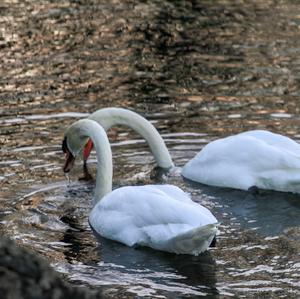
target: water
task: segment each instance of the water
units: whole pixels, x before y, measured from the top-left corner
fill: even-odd
[[[112,297],[127,298],[138,297],[165,298],[256,298],[264,296],[268,298],[300,298],[299,217],[299,195],[268,191],[264,191],[256,196],[238,190],[210,187],[185,180],[178,174],[157,176],[154,170],[155,164],[146,144],[139,136],[120,126],[109,131],[114,158],[114,189],[120,186],[163,182],[174,184],[189,192],[194,200],[211,209],[221,223],[217,246],[199,257],[181,256],[145,249],[134,249],[93,236],[87,221],[94,184],[77,181],[82,174],[80,160],[67,181],[61,169],[65,158],[60,148],[65,128],[75,120],[103,107],[116,106],[128,107],[143,114],[158,128],[166,143],[176,166],[181,167],[211,140],[251,129],[266,129],[286,135],[300,142],[298,97],[299,93],[299,61],[300,43],[298,33],[300,6],[292,1],[256,1],[249,3],[230,1],[205,1],[200,3],[193,1],[147,1],[138,4],[129,1],[97,2],[88,5],[70,1],[56,3],[37,1],[25,3],[5,1],[1,4],[0,21],[5,29],[1,31],[0,137],[1,232],[45,256],[58,271],[74,284],[105,288]],[[93,153],[89,166],[95,173],[96,159]]]

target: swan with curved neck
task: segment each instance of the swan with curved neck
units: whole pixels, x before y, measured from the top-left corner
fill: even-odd
[[[214,186],[235,188],[245,190],[255,187],[263,189],[300,193],[300,145],[288,137],[262,130],[255,130],[246,132],[213,141],[208,144],[192,159],[185,164],[182,170],[182,175],[186,178],[201,183]],[[136,113],[122,108],[105,108],[97,111],[89,116],[107,129],[114,125],[127,125],[139,133],[146,139],[159,166],[165,168],[171,168],[173,164],[167,149],[162,139],[157,131],[151,123]],[[85,162],[91,149],[91,142],[88,142],[84,152]],[[83,167],[86,169],[86,162]]]
[[[208,249],[215,237],[217,230],[217,220],[208,209],[194,202],[178,187],[170,185],[153,185],[121,187],[112,191],[112,156],[109,142],[104,129],[93,120],[85,119],[76,122],[67,129],[62,147],[66,157],[64,172],[70,172],[75,158],[81,152],[90,137],[95,147],[98,161],[96,185],[94,197],[94,206],[89,217],[89,222],[91,226],[99,235],[125,244],[129,246],[147,246],[154,249],[177,253],[197,255]]]
[[[154,126],[146,119],[140,115],[132,111],[122,108],[117,108],[112,107],[100,109],[90,115],[88,118],[97,122],[103,127],[105,131],[116,125],[123,125],[129,127],[142,136],[146,141],[149,146],[151,151],[158,166],[165,169],[169,169],[174,167],[171,157],[165,143],[160,135]],[[92,144],[89,140],[83,152],[84,168],[84,172],[87,177],[91,176],[88,173],[86,162],[92,148]]]
[[[73,165],[75,158],[82,150],[82,146],[88,142],[90,137],[96,149],[98,165],[101,165],[101,168],[97,170],[95,193],[94,194],[94,204],[96,204],[103,196],[112,191],[112,178],[113,174],[112,159],[112,155],[109,141],[105,132],[100,125],[93,121],[81,120],[69,127],[65,134],[65,138],[63,142],[63,150],[66,155],[66,160],[63,169],[65,173],[70,171]]]

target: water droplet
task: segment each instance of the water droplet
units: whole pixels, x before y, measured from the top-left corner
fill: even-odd
[[[69,187],[71,183],[70,177],[68,173],[65,173],[65,175],[67,182],[67,187]]]

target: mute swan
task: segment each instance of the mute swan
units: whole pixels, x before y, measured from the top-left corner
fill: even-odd
[[[140,115],[132,111],[122,108],[108,107],[110,108],[106,108],[100,109],[90,115],[88,118],[97,122],[103,127],[105,131],[115,125],[124,125],[129,127],[141,135],[145,139],[148,144],[153,155],[156,161],[158,166],[165,169],[169,169],[175,166],[173,163],[167,148],[162,138],[154,126],[150,122]],[[83,159],[84,163],[83,167],[84,173],[84,178],[88,179],[91,177],[88,171],[86,162],[92,149],[93,145],[90,139],[86,144],[86,145],[83,151]]]
[[[209,185],[246,190],[253,186],[263,189],[300,193],[300,145],[289,138],[281,135],[262,130],[255,130],[246,132],[213,141],[208,144],[192,159],[182,168],[182,175],[188,179]]]
[[[300,145],[289,138],[281,135],[261,130],[255,130],[242,133],[225,138],[219,139],[208,144],[191,160],[184,166],[181,174],[186,178],[201,183],[214,186],[225,187],[247,190],[252,187],[280,191],[300,193]],[[144,118],[136,113],[122,108],[105,108],[92,113],[89,118],[95,120],[107,130],[114,125],[125,125],[130,127],[139,133],[146,139],[157,162],[158,166],[166,169],[173,167],[173,163],[163,140],[152,124]],[[85,162],[89,154],[91,143],[88,143],[85,150]]]
[[[300,193],[300,158],[300,145],[289,138],[281,135],[261,130],[255,130],[242,133],[214,141],[208,144],[191,160],[184,166],[181,173],[185,178],[208,185],[223,187],[228,187],[245,190],[255,187],[263,189],[269,189],[279,191],[287,191]],[[107,130],[114,125],[125,125],[130,127],[139,133],[146,139],[157,162],[158,166],[168,169],[174,166],[170,156],[163,140],[153,125],[146,119],[134,112],[121,108],[105,108],[97,111],[90,115],[88,119],[93,119],[101,125]],[[84,162],[88,158],[92,144],[89,140],[84,150]],[[84,169],[87,169],[85,162]]]
[[[109,142],[105,131],[96,121],[85,119],[76,122],[67,129],[62,147],[66,157],[64,172],[69,172],[72,168],[75,157],[79,154],[90,137],[95,147],[98,163],[93,208],[89,216],[89,222],[92,228],[100,235],[106,238],[121,242],[129,246],[147,246],[154,249],[177,253],[197,255],[206,250],[213,241],[217,231],[217,220],[208,209],[192,201],[187,194],[177,187],[172,185],[151,185],[122,187],[112,191],[112,155]]]

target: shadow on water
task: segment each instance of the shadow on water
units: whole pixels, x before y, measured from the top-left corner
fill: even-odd
[[[258,232],[265,236],[272,236],[281,234],[286,228],[295,227],[299,227],[300,199],[299,201],[300,195],[291,193],[279,192],[268,190],[259,190],[258,194],[253,194],[249,191],[237,190],[229,188],[225,188],[210,186],[190,181],[191,180],[184,179],[186,185],[196,190],[200,190],[202,196],[208,197],[214,203],[221,206],[222,212],[228,213],[237,222],[241,224],[245,229],[250,228],[254,229]]]
[[[216,269],[216,265],[214,260],[210,253],[206,252],[198,256],[180,255],[176,255],[165,252],[156,251],[146,247],[135,248],[131,248],[117,242],[111,241],[102,237],[96,236],[99,243],[98,249],[100,258],[102,262],[114,265],[121,269],[120,271],[129,274],[136,274],[140,273],[140,278],[152,277],[151,285],[155,288],[155,284],[169,286],[170,290],[178,285],[178,287],[187,286],[182,292],[187,294],[199,291],[203,295],[209,296],[218,294],[215,286],[216,280],[215,273]],[[179,293],[177,298],[180,298]]]

